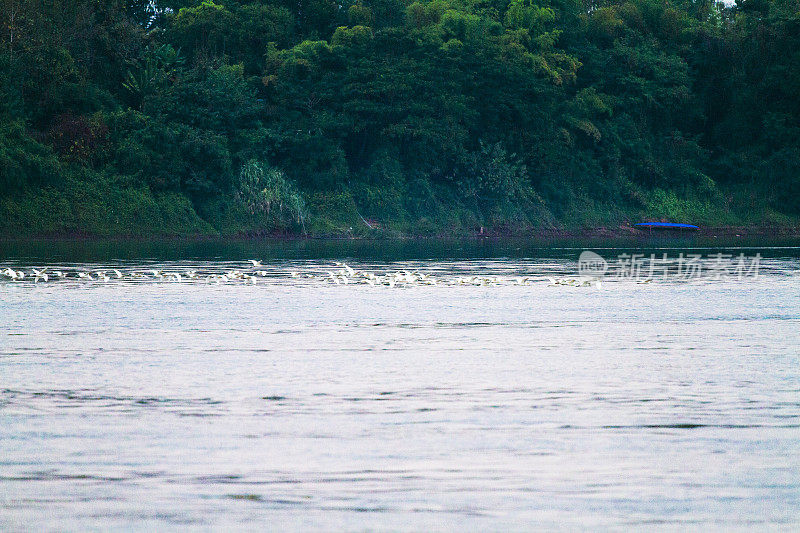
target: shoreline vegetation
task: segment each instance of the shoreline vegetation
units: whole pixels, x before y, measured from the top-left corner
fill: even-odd
[[[625,237],[647,234],[630,226],[639,221],[696,223],[702,236],[800,236],[800,7],[797,0],[741,0],[728,6],[709,0],[347,0],[76,0],[72,2],[0,0],[0,239],[71,238],[380,238]]]
[[[104,241],[110,239],[124,241],[178,240],[183,241],[228,240],[233,242],[252,240],[280,241],[327,240],[381,240],[385,241],[424,240],[436,240],[441,241],[527,239],[535,241],[578,239],[643,240],[684,240],[718,238],[726,239],[762,237],[800,239],[800,225],[720,226],[701,227],[694,231],[652,231],[636,228],[629,224],[624,224],[617,227],[549,228],[476,228],[464,231],[441,230],[427,233],[404,233],[377,228],[321,234],[269,230],[242,232],[223,235],[217,232],[199,233],[124,233],[104,234],[75,231],[47,232],[36,234],[10,234],[0,235],[0,242],[51,241]]]

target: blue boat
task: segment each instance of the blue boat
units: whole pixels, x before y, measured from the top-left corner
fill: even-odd
[[[697,230],[700,228],[695,225],[679,223],[659,222],[645,222],[634,224],[634,227],[653,230]]]

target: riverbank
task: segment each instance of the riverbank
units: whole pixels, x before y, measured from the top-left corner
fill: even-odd
[[[646,230],[635,227],[631,224],[622,224],[613,226],[583,227],[510,228],[506,226],[498,228],[479,227],[465,230],[461,228],[457,231],[451,228],[423,233],[410,233],[380,228],[355,231],[351,228],[340,232],[300,232],[281,230],[247,231],[223,234],[214,231],[135,233],[126,232],[114,233],[100,233],[88,231],[55,231],[23,234],[0,233],[0,241],[65,240],[104,240],[108,239],[131,240],[235,240],[266,240],[285,241],[308,240],[398,240],[521,239],[567,239],[600,238],[616,239],[639,238],[694,238],[787,237],[800,237],[800,224],[782,225],[773,224],[718,226],[701,226],[696,230]]]
[[[408,213],[363,216],[352,197],[345,201],[335,201],[328,195],[313,195],[300,220],[284,217],[279,210],[261,213],[248,213],[230,199],[220,198],[214,202],[197,206],[185,195],[174,193],[155,194],[145,188],[116,187],[102,182],[88,183],[66,180],[61,188],[46,188],[0,199],[0,239],[88,239],[109,238],[132,239],[263,239],[286,240],[309,239],[449,239],[511,238],[540,239],[668,237],[717,236],[800,236],[800,217],[778,213],[764,203],[746,206],[742,201],[732,205],[701,204],[693,200],[645,208],[588,202],[563,211],[542,203],[537,209],[510,206],[490,214],[476,208],[469,209],[459,202],[438,200],[428,212],[414,216]],[[689,223],[699,226],[698,231],[688,232],[642,230],[633,225],[643,221],[665,221]]]
[[[278,242],[328,241],[334,242],[349,241],[363,242],[386,241],[505,241],[554,242],[572,240],[646,241],[651,240],[679,241],[721,239],[727,240],[760,238],[775,239],[800,239],[800,226],[793,225],[715,226],[704,227],[691,231],[656,231],[644,230],[628,225],[591,228],[529,228],[513,231],[506,228],[480,228],[463,232],[444,231],[422,234],[415,234],[378,230],[357,233],[349,231],[338,233],[301,233],[285,231],[243,232],[226,235],[215,233],[102,234],[72,231],[17,235],[0,233],[0,243],[51,242],[97,242],[101,241],[140,242],[251,242],[257,241]]]

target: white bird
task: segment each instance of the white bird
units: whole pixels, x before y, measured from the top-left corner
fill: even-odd
[[[252,264],[253,267],[263,266],[262,265],[261,261],[256,260],[252,259],[247,260]]]
[[[45,282],[49,281],[48,280],[48,277],[46,273],[47,268],[46,268],[42,270],[32,269],[35,278],[33,283],[38,283],[41,279]]]
[[[114,272],[117,279],[119,279],[123,277],[122,273],[117,269],[113,269],[113,273]]]
[[[348,276],[354,276],[356,275],[356,271],[346,264],[342,262],[334,262],[335,265],[341,267],[344,271],[344,272],[340,270],[341,271],[343,276],[345,271]]]

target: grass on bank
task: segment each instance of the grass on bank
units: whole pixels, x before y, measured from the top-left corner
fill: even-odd
[[[613,229],[644,220],[660,220],[689,223],[707,227],[799,227],[800,219],[777,212],[763,200],[748,194],[717,194],[704,198],[697,195],[680,197],[676,192],[656,189],[647,193],[637,207],[577,197],[566,207],[554,213],[538,197],[517,203],[507,200],[480,210],[439,190],[403,199],[394,190],[325,191],[303,196],[283,174],[254,164],[247,169],[246,184],[234,197],[219,197],[197,208],[186,195],[175,192],[155,194],[146,187],[133,187],[123,180],[105,179],[96,174],[66,178],[61,182],[0,199],[0,234],[10,238],[49,235],[145,236],[238,235],[265,236],[290,235],[321,237],[387,237],[424,236],[457,237],[479,233],[482,227],[486,234],[525,235],[544,230],[580,231],[601,228]]]

